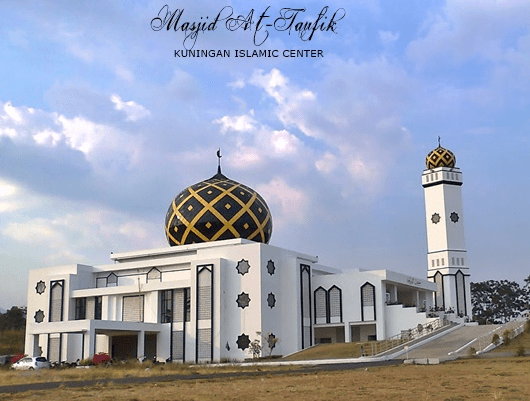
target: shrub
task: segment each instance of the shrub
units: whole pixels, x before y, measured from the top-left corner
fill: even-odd
[[[504,345],[508,346],[511,342],[511,339],[513,334],[513,330],[510,330],[508,329],[503,332],[503,341]]]
[[[519,346],[516,351],[516,356],[520,357],[524,356],[525,352],[524,346],[523,345],[519,345]]]
[[[496,333],[495,333],[492,338],[492,341],[491,342],[496,345],[498,345],[500,341],[500,338],[498,334]]]
[[[472,347],[470,347],[467,352],[468,352],[468,355],[471,356],[476,356],[476,348]]]
[[[110,358],[111,359],[109,355],[105,353],[97,353],[99,354],[95,354],[92,360],[92,362],[96,365],[98,365],[110,362]]]

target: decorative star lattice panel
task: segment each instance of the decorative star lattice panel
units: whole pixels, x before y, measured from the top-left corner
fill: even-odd
[[[210,179],[195,184],[178,194],[170,206],[166,215],[165,226],[167,240],[171,246],[235,238],[243,238],[253,240],[257,242],[268,243],[272,232],[272,220],[269,208],[263,198],[255,191],[244,185],[230,179],[219,173]]]
[[[249,336],[243,333],[244,334],[239,335],[237,340],[236,342],[238,346],[238,348],[244,350],[248,348],[249,348],[250,342]]]
[[[236,267],[236,271],[237,270],[239,274],[244,275],[247,273],[248,273],[250,266],[247,260],[241,259],[243,260],[239,261]]]
[[[267,299],[268,306],[272,309],[274,307],[275,307],[276,302],[276,298],[274,294],[272,292],[268,294]]]
[[[44,319],[45,316],[43,311],[39,309],[39,310],[35,312],[34,319],[36,323],[41,323],[45,320]]]
[[[459,220],[459,216],[456,212],[452,212],[450,216],[450,218],[453,223],[457,223]]]
[[[432,223],[436,224],[440,222],[440,218],[441,219],[439,214],[438,213],[434,213],[431,218]]]
[[[39,295],[44,293],[46,288],[46,287],[45,283],[41,280],[36,284],[35,290],[36,288],[36,293],[39,294]]]
[[[246,307],[248,307],[251,300],[248,293],[242,292],[243,293],[239,294],[236,301],[239,307],[243,309]]]
[[[275,265],[273,261],[271,260],[269,260],[267,264],[267,269],[268,273],[272,276],[274,274],[275,270]]]
[[[449,168],[455,167],[456,163],[456,158],[454,154],[450,151],[440,146],[435,149],[428,154],[426,158],[426,165],[428,169],[433,169],[439,167],[451,167]]]

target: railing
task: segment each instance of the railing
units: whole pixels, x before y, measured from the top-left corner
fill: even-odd
[[[366,342],[362,344],[362,348],[361,350],[362,356],[374,356],[423,337],[442,327],[447,326],[450,322],[441,318],[435,320],[424,324],[420,324],[416,327],[408,330],[404,330],[399,334],[382,341],[376,341]]]
[[[498,327],[489,333],[482,336],[477,339],[476,353],[479,354],[490,350],[503,343],[502,335],[505,330],[513,330],[511,338],[515,338],[523,332],[525,328],[526,320],[522,321],[523,322],[517,321],[508,322],[503,325]],[[492,339],[494,334],[499,334],[499,340],[497,344],[492,344]]]

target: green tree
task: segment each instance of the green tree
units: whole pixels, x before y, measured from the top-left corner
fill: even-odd
[[[11,329],[16,330],[20,330],[25,328],[26,322],[26,307],[21,308],[14,306],[4,314],[0,314],[0,331],[11,330]]]

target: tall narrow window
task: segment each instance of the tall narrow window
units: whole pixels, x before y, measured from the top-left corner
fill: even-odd
[[[84,320],[86,317],[86,298],[76,298],[75,301],[75,320]]]
[[[196,361],[213,360],[213,345],[212,341],[213,333],[212,310],[213,306],[213,265],[197,266],[197,306],[196,314],[197,318],[196,329]]]
[[[439,271],[434,275],[434,280],[437,286],[436,295],[435,299],[436,307],[441,308],[445,308],[444,304],[443,285],[443,276]]]
[[[314,303],[315,323],[318,324],[328,323],[328,316],[327,309],[328,311],[327,296],[327,291],[322,287],[318,287],[314,292]]]
[[[361,288],[361,321],[369,321],[376,320],[375,290],[375,286],[367,281]]]
[[[51,281],[50,285],[51,289],[50,298],[50,303],[49,322],[58,322],[63,320],[63,308],[64,286],[64,280],[58,280],[56,281]]]
[[[102,296],[96,296],[95,298],[95,302],[94,319],[97,320],[101,320],[102,318]]]
[[[160,323],[168,323],[172,322],[173,308],[173,301],[172,290],[165,290],[160,292]]]
[[[300,292],[301,302],[302,344],[302,348],[306,348],[312,345],[312,333],[311,310],[311,287],[310,266],[301,264],[300,267]]]
[[[328,290],[329,308],[329,319],[330,323],[337,323],[342,322],[342,293],[341,289],[334,285]]]
[[[459,315],[466,316],[467,314],[466,302],[465,291],[465,277],[463,273],[459,270],[456,274],[456,281],[457,303],[457,312]]]

